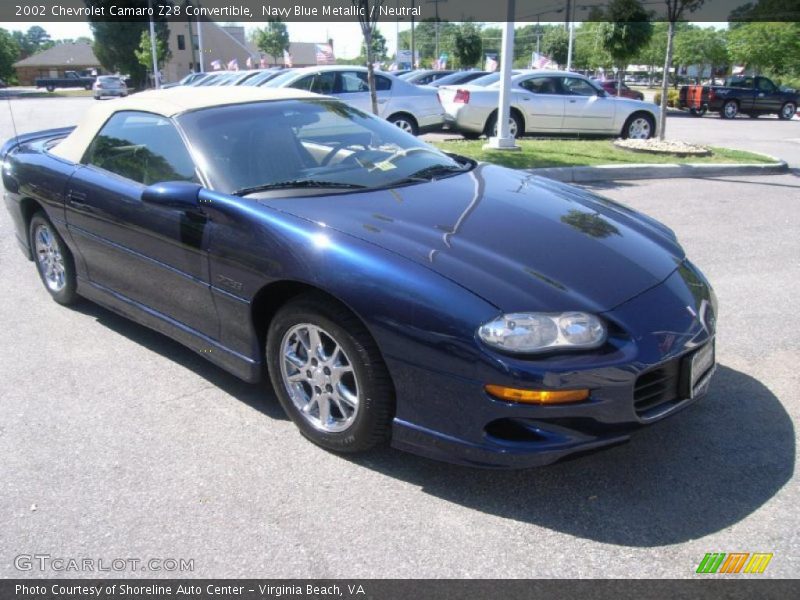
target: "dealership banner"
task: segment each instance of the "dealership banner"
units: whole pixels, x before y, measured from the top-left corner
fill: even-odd
[[[369,16],[382,22],[439,19],[445,21],[514,22],[559,22],[604,21],[607,7],[611,0],[594,0],[590,3],[549,0],[501,0],[495,3],[484,0],[277,0],[150,0],[1,0],[0,5],[0,22],[116,21],[201,19],[253,23],[276,19],[284,21],[325,22],[348,22]],[[777,1],[771,0],[706,0],[697,9],[684,12],[683,18],[692,21],[718,22],[731,20],[800,21],[800,3],[796,0]],[[640,0],[654,20],[667,20],[669,16],[667,1]]]
[[[800,596],[800,585],[797,580],[716,579],[703,578],[684,580],[479,580],[376,580],[372,579],[332,580],[316,579],[302,580],[164,579],[142,580],[101,579],[93,580],[70,579],[10,580],[0,581],[0,597],[4,600],[87,600],[92,599],[115,600],[172,600],[176,599],[251,600],[281,599],[294,600],[539,600],[568,598],[586,600],[619,600],[624,598],[677,600],[686,599],[725,598],[731,600],[782,600]]]

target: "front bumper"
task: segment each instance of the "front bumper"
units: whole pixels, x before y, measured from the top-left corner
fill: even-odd
[[[477,367],[475,380],[446,375],[406,362],[392,368],[398,391],[398,411],[394,422],[392,444],[397,448],[451,463],[490,468],[520,468],[547,465],[568,456],[626,442],[634,431],[678,412],[706,396],[715,366],[713,362],[698,375],[692,392],[686,384],[686,369],[691,357],[714,342],[716,301],[710,288],[692,266],[686,263],[665,281],[604,315],[616,332],[609,337],[609,347],[594,354],[552,356],[534,362],[494,356],[496,372],[492,375],[486,365]],[[545,406],[503,402],[490,397],[483,389],[485,383],[531,388],[562,389],[590,388],[590,399],[581,403]],[[422,390],[436,390],[435,396]],[[628,335],[627,331],[646,333]]]

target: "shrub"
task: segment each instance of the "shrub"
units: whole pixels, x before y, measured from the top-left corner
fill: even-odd
[[[667,106],[672,108],[677,107],[679,98],[679,90],[671,88],[668,90],[667,101]],[[658,105],[660,105],[662,96],[661,91],[655,93],[654,102]]]

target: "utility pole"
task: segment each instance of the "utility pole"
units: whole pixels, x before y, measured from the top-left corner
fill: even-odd
[[[415,40],[415,18],[414,14],[415,0],[412,0],[411,30],[411,70],[414,70],[416,67]]]
[[[510,106],[511,73],[513,60],[515,0],[507,0],[507,13],[502,36],[502,52],[500,68],[500,82],[496,132],[488,132],[491,136],[484,148],[499,150],[518,150],[522,149],[515,142],[515,136],[511,135],[509,124],[511,115]],[[525,132],[517,130],[516,135],[520,136]]]

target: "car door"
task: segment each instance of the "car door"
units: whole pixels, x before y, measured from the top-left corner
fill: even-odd
[[[560,93],[556,76],[537,76],[519,81],[516,88],[512,88],[514,97],[523,113],[525,119],[526,131],[557,131],[562,129],[565,97]]]
[[[777,113],[781,110],[783,99],[777,87],[769,79],[762,77],[756,77],[756,95],[754,101],[754,109],[758,111]]]
[[[67,185],[66,216],[68,228],[87,267],[90,283],[214,338],[218,335],[218,321],[209,286],[205,218],[202,214],[142,203],[141,195],[147,185],[165,181],[199,181],[194,164],[178,131],[171,120],[155,114],[135,111],[122,111],[114,114],[99,131],[82,160],[83,166],[76,171]]]
[[[587,80],[579,77],[568,76],[559,78],[559,83],[565,98],[563,128],[570,131],[579,132],[597,132],[610,131],[614,129],[615,108],[619,101],[596,88]]]
[[[367,72],[354,70],[355,71],[339,71],[334,95],[343,101],[370,114],[372,110],[367,76]],[[386,77],[375,73],[375,79],[379,115],[384,117],[391,95],[391,81]]]

